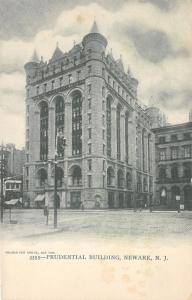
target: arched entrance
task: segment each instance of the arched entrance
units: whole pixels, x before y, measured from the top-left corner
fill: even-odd
[[[184,206],[185,210],[192,210],[192,187],[190,186],[185,186],[184,189]]]

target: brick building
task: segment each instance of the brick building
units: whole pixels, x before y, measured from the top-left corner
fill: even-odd
[[[154,135],[150,128],[150,117],[140,105],[137,99],[137,90],[138,82],[129,71],[125,72],[122,60],[115,60],[111,54],[106,54],[107,39],[98,30],[96,23],[94,22],[91,32],[84,36],[81,43],[76,45],[67,53],[63,53],[57,45],[52,57],[48,62],[39,61],[36,52],[29,62],[25,64],[26,78],[26,158],[24,180],[24,198],[29,201],[31,206],[47,203],[53,207],[55,142],[57,134],[65,136],[66,146],[59,154],[57,162],[58,207],[71,208],[79,208],[82,201],[87,208],[125,208],[143,205],[152,200],[154,185]]]
[[[192,121],[187,123],[167,126],[160,128],[153,129],[154,134],[156,139],[155,143],[156,147],[156,197],[155,195],[156,204],[159,205],[166,207],[164,208],[176,209],[179,203],[184,204],[184,208],[187,210],[192,210]]]

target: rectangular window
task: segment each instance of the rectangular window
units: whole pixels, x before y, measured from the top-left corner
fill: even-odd
[[[79,81],[81,77],[81,70],[77,71],[77,81]]]
[[[105,171],[105,160],[103,160],[103,171]]]
[[[186,140],[190,140],[191,137],[190,132],[185,133],[183,134],[183,138]]]
[[[88,175],[88,187],[91,188],[92,184],[92,176],[90,175]]]
[[[44,92],[48,91],[47,90],[47,83],[45,83],[44,86]]]
[[[103,175],[103,189],[105,186],[105,175]]]
[[[102,87],[102,95],[104,98],[105,94],[105,87]]]
[[[91,109],[91,98],[88,98],[88,109]]]
[[[36,95],[39,95],[39,86],[37,86],[36,89]]]
[[[72,81],[72,74],[69,74],[68,77],[68,83],[70,84]]]
[[[29,162],[29,154],[26,154],[26,161]]]
[[[190,158],[191,156],[191,147],[192,146],[188,145],[184,147],[184,158]]]
[[[171,151],[171,159],[177,159],[178,157],[178,148],[172,148]]]
[[[88,138],[91,139],[91,128],[88,128]]]
[[[29,174],[29,169],[30,168],[26,167],[26,176],[30,175]]]
[[[92,152],[92,145],[90,144],[88,144],[88,153],[91,154]]]
[[[103,99],[102,104],[102,110],[105,111],[105,101]]]
[[[102,125],[105,126],[105,115],[102,115]]]
[[[54,79],[51,83],[51,88],[54,89],[55,80],[54,82]]]
[[[103,143],[103,155],[105,155],[105,145]]]
[[[105,130],[103,128],[102,133],[102,138],[105,139]]]
[[[92,116],[90,112],[88,115],[88,123],[91,124],[91,121],[92,117],[91,119]]]
[[[88,160],[88,170],[91,171],[92,169],[92,160],[90,160],[92,159]]]
[[[29,182],[30,181],[26,180],[26,188],[27,192],[29,188]]]
[[[29,95],[29,87],[27,90],[27,98]]]
[[[159,152],[159,158],[162,162],[162,160],[166,160],[166,150],[165,149],[161,149]]]
[[[159,143],[165,143],[166,141],[166,140],[165,136],[161,136],[163,137],[159,137]]]
[[[89,84],[88,87],[88,94],[92,93],[91,92],[91,87],[92,89],[91,84]]]
[[[177,134],[173,134],[172,136],[171,134],[171,141],[173,142],[178,140],[178,138]]]
[[[102,68],[102,77],[105,77],[105,68]]]
[[[60,88],[62,85],[63,81],[63,77],[60,77],[59,81],[60,79]]]

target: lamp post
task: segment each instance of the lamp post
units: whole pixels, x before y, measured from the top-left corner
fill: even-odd
[[[59,131],[56,137],[55,155],[54,162],[54,228],[57,228],[57,172],[57,157],[61,155],[62,156],[64,157],[64,149],[66,145],[66,139],[65,139],[62,131]]]

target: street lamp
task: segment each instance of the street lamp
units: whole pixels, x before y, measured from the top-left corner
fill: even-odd
[[[66,139],[65,139],[62,131],[59,131],[56,137],[55,155],[54,162],[54,228],[57,228],[57,172],[57,157],[60,156],[64,156],[64,149],[66,145]]]

